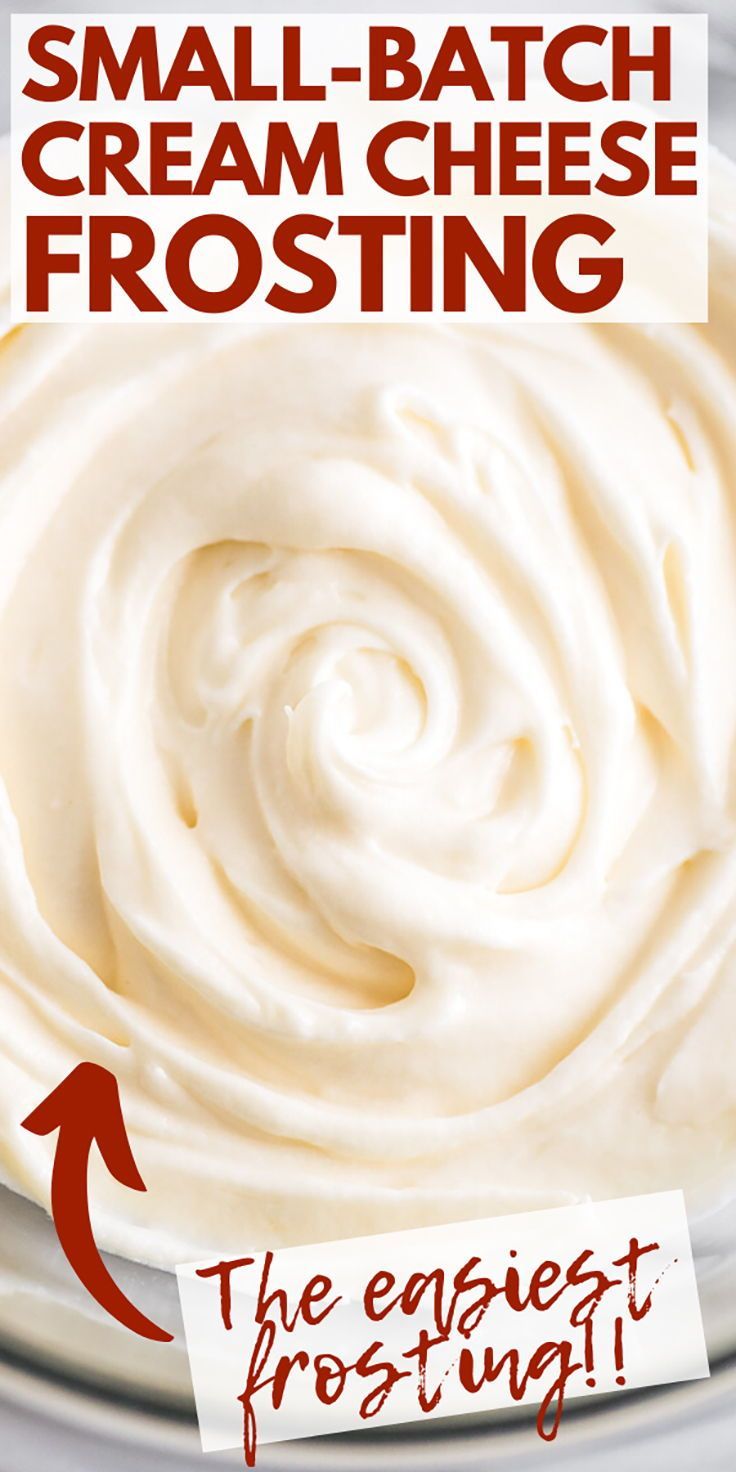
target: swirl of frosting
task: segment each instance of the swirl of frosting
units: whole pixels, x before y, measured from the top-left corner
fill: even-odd
[[[733,756],[736,721],[736,302],[732,206],[713,225],[711,324],[707,327],[542,327],[29,328],[7,334],[0,347],[0,937],[2,1178],[46,1201],[51,1144],[23,1134],[17,1121],[82,1056],[115,1070],[148,1194],[136,1200],[100,1178],[101,1234],[109,1246],[160,1263],[207,1249],[313,1238],[681,1184],[696,1188],[730,1169],[736,1143],[736,1091],[720,1041],[735,1025],[736,841]]]

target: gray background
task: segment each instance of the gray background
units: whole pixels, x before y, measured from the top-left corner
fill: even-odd
[[[104,1411],[105,1432],[101,1438],[96,1428],[68,1423],[75,1416],[62,1391],[40,1403],[37,1386],[24,1387],[23,1380],[0,1367],[0,1472],[36,1472],[49,1467],[58,1472],[176,1472],[216,1465],[202,1458],[189,1442],[178,1451],[144,1449],[116,1431],[110,1411]],[[693,1406],[632,1444],[616,1437],[593,1449],[559,1446],[550,1458],[550,1447],[512,1464],[520,1472],[540,1472],[547,1467],[565,1472],[616,1472],[627,1464],[631,1472],[732,1472],[736,1465],[736,1384],[730,1376],[725,1384],[712,1383]],[[711,19],[710,139],[736,159],[736,0],[713,0],[707,5],[663,3],[593,5],[566,0],[534,4],[532,0],[498,0],[497,6],[452,0],[395,0],[353,0],[346,5],[330,0],[302,3],[286,0],[250,0],[250,4],[216,0],[206,9],[258,13],[283,10],[296,12],[357,10],[368,11],[536,11],[667,10],[706,10]],[[67,4],[36,0],[27,5],[0,0],[0,135],[9,125],[9,17],[11,12],[178,11],[202,15],[202,6],[183,0],[160,0],[155,4],[102,0],[96,5],[77,0]],[[321,1455],[307,1445],[288,1462],[292,1472],[317,1472]],[[278,1457],[263,1456],[263,1472],[279,1466]],[[493,1457],[493,1468],[513,1467],[503,1454]],[[337,1471],[340,1461],[325,1454],[324,1461]],[[470,1457],[463,1462],[468,1472],[480,1466]],[[370,1463],[359,1458],[354,1464],[365,1472]],[[416,1472],[417,1464],[407,1461],[406,1472]]]
[[[245,13],[332,11],[354,10],[368,12],[413,11],[480,12],[492,10],[530,12],[581,11],[586,12],[652,10],[707,12],[711,20],[710,132],[712,141],[736,159],[736,101],[733,94],[736,77],[736,0],[713,0],[706,5],[669,3],[618,4],[612,0],[610,5],[578,3],[574,0],[549,0],[542,4],[527,0],[499,0],[485,4],[448,0],[443,4],[433,0],[359,0],[345,4],[335,0],[282,0],[253,0],[248,4],[233,3],[229,0],[214,0],[203,8],[214,12],[239,11]],[[9,127],[9,17],[11,13],[97,12],[190,12],[201,16],[203,7],[184,0],[161,0],[154,4],[102,0],[96,5],[81,0],[57,3],[39,0],[25,6],[18,0],[0,0],[0,134]]]

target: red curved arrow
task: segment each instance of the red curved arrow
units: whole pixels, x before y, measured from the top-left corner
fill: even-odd
[[[70,1264],[82,1284],[105,1311],[130,1330],[146,1338],[163,1342],[171,1341],[173,1336],[150,1320],[129,1301],[105,1267],[95,1241],[90,1220],[88,1197],[88,1164],[91,1146],[95,1141],[108,1170],[122,1185],[138,1191],[146,1190],[131,1151],[121,1107],[117,1081],[112,1073],[100,1065],[83,1061],[25,1119],[21,1126],[40,1136],[59,1130],[51,1181],[51,1209],[60,1244]]]

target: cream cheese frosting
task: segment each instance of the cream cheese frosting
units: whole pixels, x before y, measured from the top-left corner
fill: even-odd
[[[0,1170],[9,1186],[46,1204],[53,1144],[22,1131],[21,1119],[82,1058],[114,1070],[147,1195],[127,1192],[97,1169],[93,1194],[103,1246],[160,1265],[205,1252],[316,1239],[673,1186],[723,1192],[736,1174],[736,789],[736,224],[733,181],[715,169],[709,326],[172,326],[23,327],[0,339]]]

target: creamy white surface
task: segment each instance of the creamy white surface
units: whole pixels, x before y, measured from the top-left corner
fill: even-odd
[[[123,1191],[100,1170],[93,1189],[104,1245],[156,1263],[227,1247],[305,1240],[671,1186],[728,1190],[736,1156],[736,793],[736,261],[730,188],[716,179],[709,327],[428,328],[23,328],[0,342],[0,1172],[6,1183],[45,1203],[53,1143],[20,1130],[22,1116],[83,1057],[115,1070],[147,1195]]]

